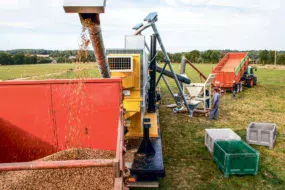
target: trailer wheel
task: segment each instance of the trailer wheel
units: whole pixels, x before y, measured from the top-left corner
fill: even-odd
[[[257,85],[257,77],[254,77],[254,85]]]
[[[246,79],[246,85],[249,89],[250,88],[252,87],[254,82],[253,78],[250,78]]]
[[[250,88],[254,86],[254,79],[252,78],[248,80],[248,87]]]

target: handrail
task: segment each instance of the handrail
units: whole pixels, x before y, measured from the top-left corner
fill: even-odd
[[[28,170],[32,170],[53,169],[59,169],[78,168],[99,167],[113,167],[116,162],[119,160],[115,159],[92,159],[90,160],[76,160],[56,161],[42,161],[26,162],[10,163],[0,164],[0,171],[11,171]]]

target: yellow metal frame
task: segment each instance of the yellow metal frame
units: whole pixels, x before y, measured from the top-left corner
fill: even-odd
[[[130,96],[124,96],[123,104],[125,111],[124,118],[126,122],[129,131],[126,136],[129,137],[143,137],[143,118],[150,118],[151,120],[150,137],[158,137],[158,132],[157,117],[155,113],[154,114],[144,113],[141,107],[141,103],[143,100],[140,94],[140,86],[142,79],[140,78],[141,76],[140,64],[144,64],[140,62],[141,59],[140,54],[111,54],[108,56],[118,56],[116,57],[131,56],[133,59],[133,72],[117,72],[119,71],[113,72],[111,70],[111,77],[118,77],[122,78],[123,90],[130,90]]]

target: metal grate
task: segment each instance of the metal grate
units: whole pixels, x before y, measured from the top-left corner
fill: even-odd
[[[133,61],[132,57],[122,56],[124,57],[110,56],[109,55],[108,60],[109,66],[111,71],[114,72],[132,72],[133,70]]]

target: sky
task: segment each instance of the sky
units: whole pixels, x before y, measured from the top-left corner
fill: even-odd
[[[196,49],[200,50],[215,49],[258,50],[262,49],[285,50],[285,0],[107,0],[106,12],[101,15],[101,22],[104,40],[106,48],[124,48],[124,36],[133,34],[132,27],[139,23],[141,23],[148,13],[153,12],[158,12],[158,20],[157,25],[167,51],[174,52],[190,51]],[[77,14],[66,14],[63,9],[63,0],[0,0],[0,50],[23,49],[34,49],[67,50],[77,49],[80,42],[81,25]],[[150,29],[142,33],[147,36],[152,35],[152,30]]]

